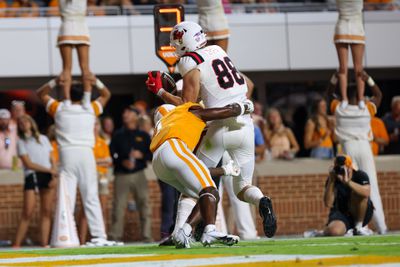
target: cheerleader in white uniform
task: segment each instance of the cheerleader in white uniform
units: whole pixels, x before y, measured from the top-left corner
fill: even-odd
[[[62,86],[65,99],[67,104],[70,103],[70,90],[72,79],[72,52],[73,48],[76,48],[78,53],[79,63],[82,74],[82,81],[84,89],[84,104],[90,105],[90,96],[92,87],[91,84],[94,77],[89,68],[89,53],[90,39],[88,27],[86,21],[87,2],[82,0],[59,0],[59,7],[62,21],[58,36],[57,44],[60,49],[62,59],[63,69],[60,78],[60,85]]]
[[[348,49],[351,48],[355,75],[357,86],[358,105],[361,109],[365,108],[364,96],[365,84],[362,79],[363,67],[363,60],[365,45],[365,35],[362,18],[363,0],[336,0],[339,15],[335,30],[334,40],[338,55],[339,63],[339,69],[338,74],[340,90],[342,97],[342,107],[345,108],[348,104],[347,88],[348,72]]]

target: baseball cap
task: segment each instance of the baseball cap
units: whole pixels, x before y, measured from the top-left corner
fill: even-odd
[[[11,117],[11,113],[6,109],[0,109],[0,119],[10,119]]]

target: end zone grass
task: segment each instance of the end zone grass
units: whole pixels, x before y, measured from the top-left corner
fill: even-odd
[[[21,254],[29,256],[72,255],[88,255],[111,254],[122,254],[185,255],[192,255],[199,254],[236,256],[257,255],[295,254],[300,255],[369,255],[392,256],[400,256],[400,235],[389,235],[387,236],[355,237],[324,238],[294,239],[277,239],[250,241],[242,241],[231,247],[219,246],[214,246],[210,248],[204,248],[198,243],[194,244],[191,249],[176,249],[173,247],[159,247],[158,244],[140,245],[128,245],[120,247],[77,248],[65,249],[38,249],[4,250],[0,252],[0,259],[13,258]]]

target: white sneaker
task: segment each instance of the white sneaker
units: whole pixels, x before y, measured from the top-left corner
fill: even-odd
[[[349,229],[345,234],[344,236],[347,237],[351,237],[355,234],[354,233],[353,229]]]
[[[205,226],[203,234],[200,241],[203,245],[204,246],[209,246],[212,244],[216,243],[220,243],[226,245],[231,246],[238,243],[240,239],[238,236],[232,235],[227,235],[217,231],[215,225],[209,225]]]
[[[345,109],[348,105],[348,101],[346,100],[342,100],[340,105],[342,109]]]
[[[360,109],[365,109],[366,105],[365,106],[365,101],[364,100],[360,100],[358,103],[359,110]]]
[[[366,236],[370,236],[374,234],[373,231],[366,226],[364,227],[354,228],[354,233],[355,235]]]
[[[315,230],[315,229],[313,230],[309,230],[304,232],[303,234],[304,238],[308,238],[317,237],[323,236],[323,232],[319,230]]]
[[[176,248],[190,248],[190,244],[193,242],[192,239],[192,228],[189,223],[185,223],[176,233],[173,233],[172,237]]]
[[[86,242],[85,246],[91,247],[95,247],[112,246],[122,246],[125,244],[122,242],[110,241],[103,238],[93,238],[89,241],[91,242]]]

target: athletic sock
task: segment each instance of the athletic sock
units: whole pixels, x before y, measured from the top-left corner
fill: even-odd
[[[191,198],[180,198],[178,203],[177,214],[174,228],[173,233],[177,232],[177,230],[183,227],[191,213],[196,204],[196,202]]]
[[[260,200],[264,196],[260,189],[259,188],[255,186],[251,186],[244,192],[243,197],[245,202],[253,204],[257,206],[257,208],[258,208]]]
[[[355,226],[356,229],[358,229],[362,228],[362,222],[357,222]]]

